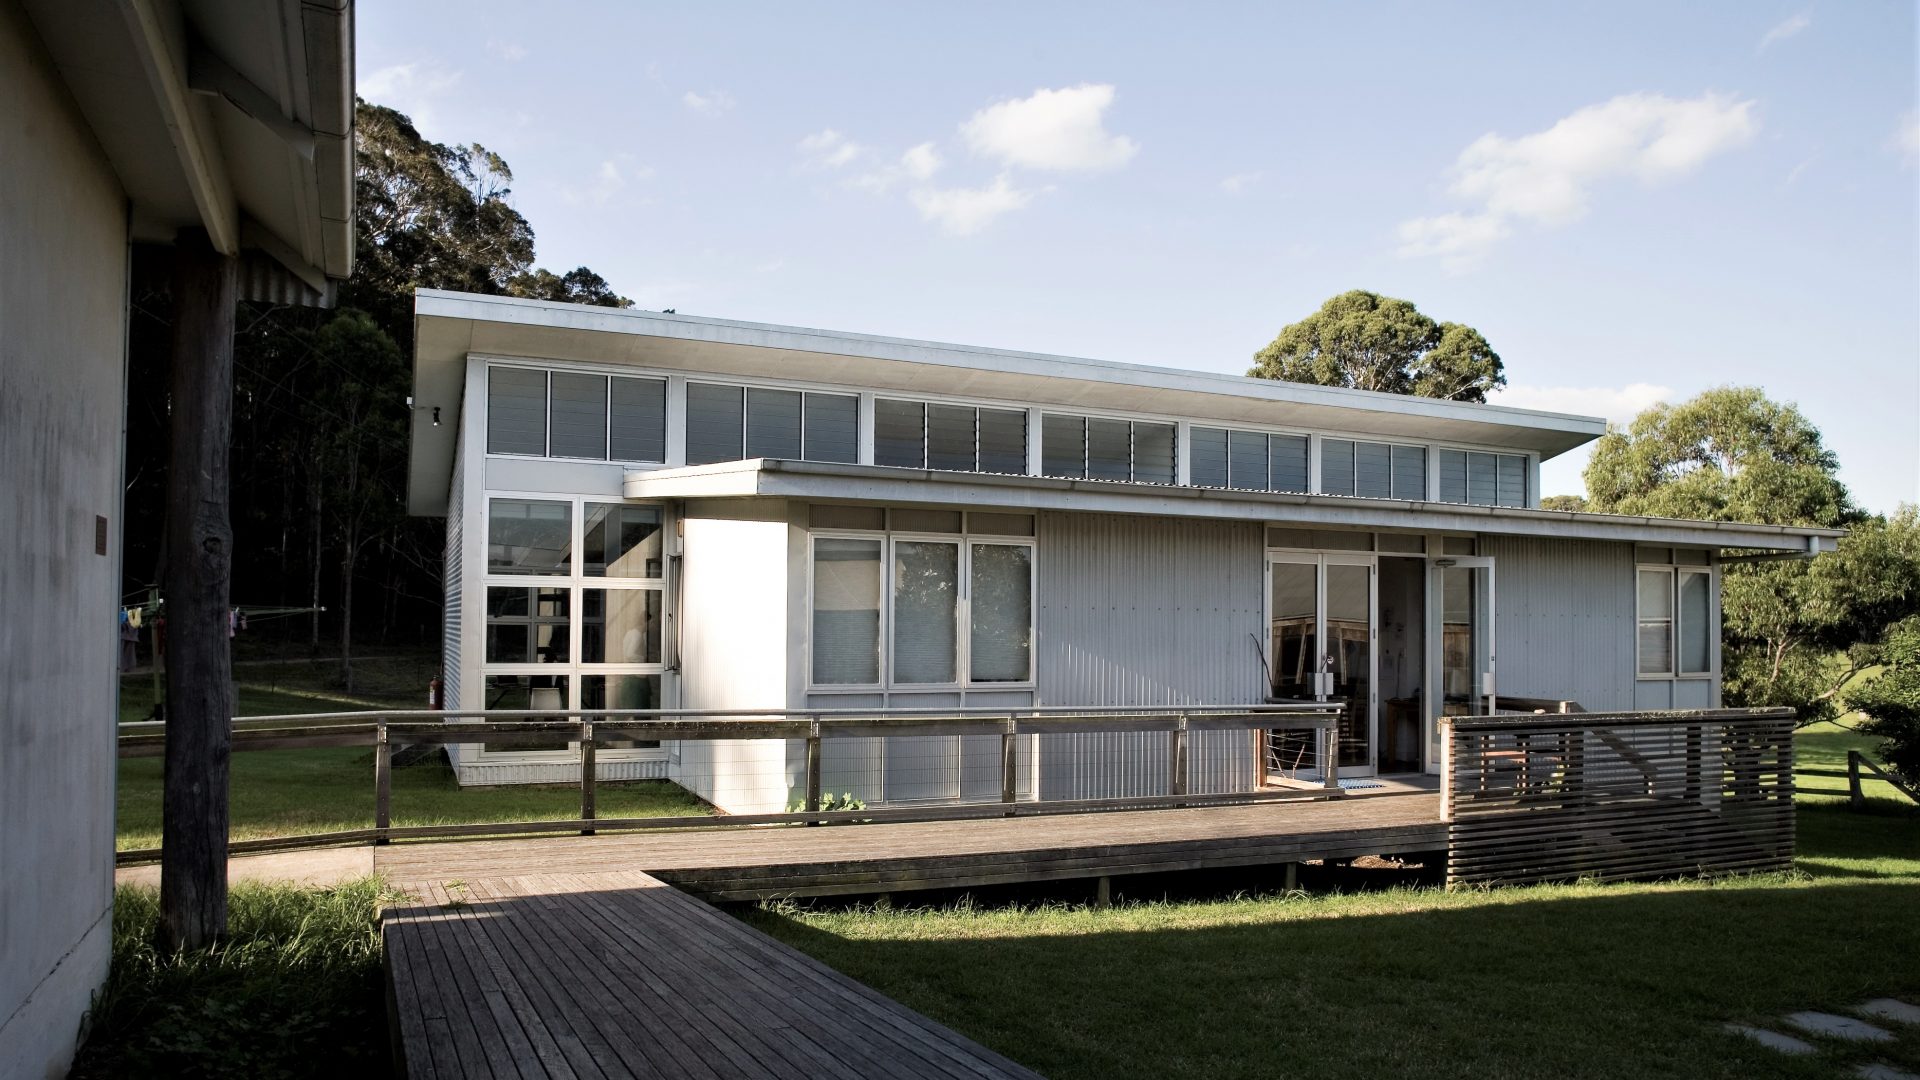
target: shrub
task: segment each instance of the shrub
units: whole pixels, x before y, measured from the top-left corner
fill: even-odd
[[[1896,624],[1889,632],[1881,653],[1883,671],[1846,695],[1846,705],[1868,716],[1859,731],[1884,739],[1878,753],[1886,765],[1910,783],[1920,783],[1920,616],[1912,616]]]
[[[70,1076],[83,1079],[125,1076],[291,1078],[385,1073],[390,1065],[377,911],[385,893],[375,878],[326,889],[236,884],[230,894],[229,937],[209,948],[176,955],[155,946],[159,915],[158,892],[148,887],[122,887],[115,895],[112,971],[90,1014],[91,1031]]]

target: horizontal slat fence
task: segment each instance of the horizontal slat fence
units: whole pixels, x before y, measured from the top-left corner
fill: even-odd
[[[1322,703],[1193,708],[1132,708],[1093,710],[1067,708],[756,711],[680,710],[546,710],[341,712],[234,719],[231,748],[235,752],[324,747],[368,747],[373,750],[374,827],[229,842],[230,854],[406,839],[773,825],[927,821],[1328,798],[1343,795],[1325,764],[1333,759],[1338,710]],[[801,808],[788,813],[603,819],[596,814],[595,748],[628,741],[686,742],[791,739],[806,743],[806,776]],[[581,816],[551,820],[403,826],[391,825],[392,753],[401,746],[478,745],[489,749],[578,750]],[[821,742],[845,738],[912,738],[930,736],[998,736],[1002,744],[1000,802],[823,810]],[[1014,740],[1040,733],[1164,733],[1168,740],[1168,794],[1073,800],[1016,800]],[[1188,741],[1192,732],[1284,730],[1305,733],[1314,741],[1321,782],[1225,792],[1191,792]],[[157,722],[122,724],[118,752],[123,758],[164,754],[165,725]],[[120,865],[158,859],[159,848],[118,851]]]
[[[1624,880],[1789,868],[1794,845],[1792,709],[1723,709],[1715,710],[1445,717],[1443,811],[1449,830],[1448,885],[1513,884],[1582,879]]]

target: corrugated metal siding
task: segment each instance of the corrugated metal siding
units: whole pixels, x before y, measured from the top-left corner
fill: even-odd
[[[1500,694],[1575,700],[1590,712],[1666,706],[1664,690],[1660,703],[1637,702],[1634,666],[1634,549],[1630,543],[1482,536],[1479,550],[1495,558],[1497,671]]]
[[[456,438],[454,475],[450,487],[446,520],[447,533],[443,577],[444,595],[442,681],[445,708],[455,709],[461,706],[462,660],[463,574],[464,458],[464,426]]]
[[[1041,704],[1054,706],[1111,707],[1246,704],[1264,699],[1259,654],[1264,582],[1264,539],[1259,524],[1077,514],[1045,513],[1039,520],[1038,671]],[[1040,781],[1043,799],[1122,797],[1167,792],[1169,737],[1155,734],[1041,736]],[[1251,740],[1240,732],[1211,732],[1190,737],[1191,791],[1240,791],[1254,782]]]
[[[455,767],[460,785],[577,784],[581,773],[579,762],[548,762],[484,760],[462,762]],[[595,777],[601,781],[619,781],[667,778],[667,763],[662,759],[644,761],[596,761]]]

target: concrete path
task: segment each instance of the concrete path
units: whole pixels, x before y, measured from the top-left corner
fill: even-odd
[[[313,887],[327,887],[374,874],[374,849],[370,844],[349,847],[319,848],[234,857],[228,861],[228,882],[271,882]],[[156,863],[115,869],[116,885],[140,885],[158,887],[160,880],[160,865]]]

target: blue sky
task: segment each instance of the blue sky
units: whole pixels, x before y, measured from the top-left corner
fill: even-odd
[[[1256,350],[1327,297],[1356,286],[1410,299],[1432,316],[1477,326],[1504,358],[1511,386],[1498,402],[1626,418],[1645,405],[1736,382],[1799,404],[1823,430],[1858,501],[1881,512],[1920,499],[1920,128],[1914,4],[1862,3],[1201,5],[546,5],[390,3],[357,7],[360,92],[412,115],[429,139],[486,144],[515,169],[514,202],[535,227],[540,264],[560,271],[586,263],[645,308],[1241,373]],[[1584,451],[1546,464],[1545,492],[1579,492]]]

